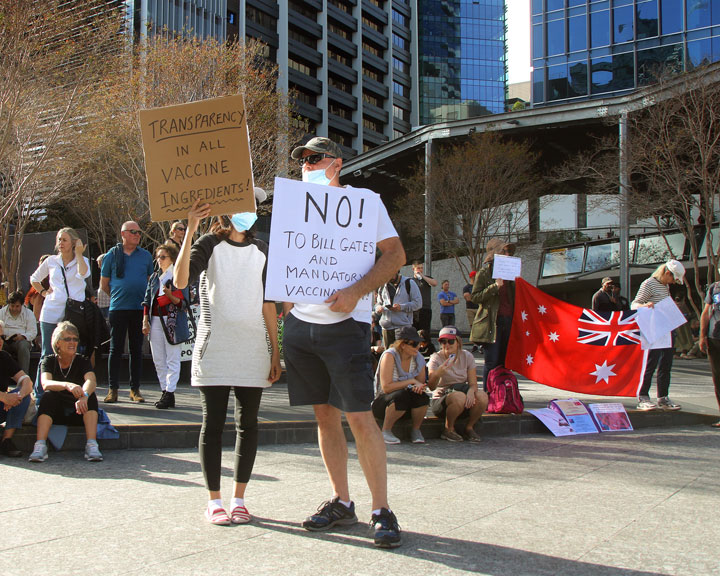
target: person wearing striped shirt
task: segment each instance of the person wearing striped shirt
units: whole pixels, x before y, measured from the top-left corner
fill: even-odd
[[[670,378],[674,352],[672,344],[669,348],[655,349],[649,349],[643,382],[638,395],[638,409],[645,411],[659,408],[665,410],[680,410],[681,406],[672,402],[669,397]],[[657,268],[651,277],[642,282],[631,305],[631,309],[635,310],[642,307],[653,307],[657,303],[670,296],[670,284],[683,284],[684,280],[685,270],[682,264],[676,260],[670,260]],[[657,367],[657,405],[651,401],[649,394],[653,376]]]

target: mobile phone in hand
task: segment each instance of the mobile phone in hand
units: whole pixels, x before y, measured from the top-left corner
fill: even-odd
[[[457,356],[454,354],[450,354],[448,358],[448,360],[452,360]]]

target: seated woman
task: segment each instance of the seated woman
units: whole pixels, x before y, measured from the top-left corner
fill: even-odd
[[[434,414],[441,419],[445,414],[445,426],[440,438],[454,442],[463,442],[463,437],[455,431],[455,422],[463,413],[467,412],[468,418],[465,427],[464,439],[473,442],[479,442],[482,438],[474,431],[474,426],[486,410],[488,403],[488,395],[483,391],[478,389],[475,362],[473,355],[462,348],[462,343],[455,326],[446,326],[440,331],[438,339],[441,351],[434,354],[429,361],[429,387],[434,391],[430,406]]]
[[[98,416],[98,401],[95,393],[96,385],[96,378],[89,360],[85,357],[77,354],[79,335],[77,328],[71,322],[63,321],[58,323],[51,336],[52,348],[55,354],[47,356],[41,360],[40,370],[42,386],[44,390],[38,409],[37,424],[37,439],[32,453],[29,458],[29,462],[44,462],[48,456],[46,441],[52,424],[84,425],[87,439],[85,450],[85,459],[95,462],[104,460],[96,440]]]
[[[381,357],[376,375],[376,397],[372,404],[372,409],[376,418],[383,420],[382,432],[385,444],[399,444],[400,440],[392,432],[393,425],[409,410],[412,418],[411,442],[424,444],[425,440],[420,430],[430,400],[426,393],[425,361],[417,349],[422,339],[413,327],[407,326],[395,330],[395,340]]]
[[[21,452],[15,445],[12,438],[16,430],[22,427],[23,420],[29,406],[33,383],[8,352],[3,350],[3,337],[4,323],[0,320],[0,424],[5,423],[4,429],[0,443],[0,455],[11,457],[21,457]],[[15,385],[12,389],[8,390],[11,380]]]
[[[418,350],[426,361],[437,351],[431,340],[429,334],[424,330],[419,330],[418,333],[421,339],[421,342]]]

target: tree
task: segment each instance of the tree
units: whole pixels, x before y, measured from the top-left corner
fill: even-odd
[[[629,112],[628,170],[630,186],[628,211],[631,218],[652,219],[663,236],[668,228],[678,228],[685,238],[694,271],[693,283],[686,286],[688,300],[699,315],[697,303],[702,301],[705,287],[718,278],[719,251],[712,246],[717,242],[717,223],[716,208],[720,199],[720,81],[717,64],[691,72],[680,74],[657,74],[658,83],[647,90],[643,99],[644,107]],[[602,138],[593,149],[572,159],[561,170],[561,178],[585,178],[593,192],[618,197],[618,137]],[[673,258],[683,260],[687,255],[674,252],[666,238],[665,243]],[[702,275],[699,260],[706,257],[707,271]],[[609,209],[618,211],[618,202],[606,202]]]
[[[92,119],[82,137],[85,159],[81,166],[83,181],[80,197],[67,207],[71,210],[85,215],[91,236],[105,251],[108,241],[117,234],[123,221],[132,219],[146,225],[150,220],[146,186],[145,169],[138,115],[140,109],[166,106],[240,93],[244,96],[250,134],[254,176],[256,185],[268,187],[287,159],[289,142],[294,139],[287,134],[290,115],[289,103],[286,97],[275,90],[277,67],[263,57],[265,46],[257,41],[227,44],[213,39],[201,39],[158,33],[134,48],[133,53],[118,59],[105,79],[106,90],[93,102]],[[167,236],[167,223],[156,223],[145,229],[151,240],[161,241]]]
[[[492,235],[508,236],[518,229],[527,216],[529,199],[536,198],[541,188],[541,179],[536,172],[537,154],[532,151],[529,143],[506,140],[491,131],[473,135],[464,143],[448,146],[433,155],[430,173],[426,179],[424,166],[419,166],[406,183],[407,194],[398,201],[392,217],[410,244],[423,237],[424,229],[425,193],[429,194],[432,201],[430,224],[434,253],[452,255],[465,275],[469,272],[460,256],[467,256],[472,271],[481,268],[485,244]]]
[[[1,0],[0,5],[0,64],[3,72],[0,78],[0,259],[13,291],[18,284],[17,274],[22,237],[29,222],[36,217],[41,208],[72,188],[79,181],[74,146],[75,135],[84,122],[83,113],[88,102],[101,87],[100,83],[107,55],[117,50],[121,42],[120,29],[120,13],[116,8],[117,2],[105,0],[89,0],[79,3],[62,0]]]

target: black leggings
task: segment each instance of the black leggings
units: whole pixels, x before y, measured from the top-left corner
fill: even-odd
[[[211,491],[220,491],[222,448],[222,438],[226,417],[230,389],[233,388],[236,399],[234,414],[235,418],[236,436],[234,470],[234,481],[247,484],[251,475],[257,451],[258,435],[258,414],[263,388],[216,386],[202,386],[200,389],[202,402],[203,420],[199,442],[199,455],[207,489]]]

